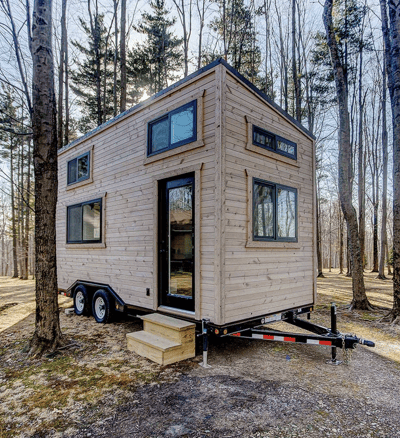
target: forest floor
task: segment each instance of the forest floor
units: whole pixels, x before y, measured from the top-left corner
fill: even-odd
[[[140,321],[129,318],[107,325],[96,324],[93,318],[60,314],[61,327],[70,347],[49,356],[38,359],[26,358],[26,347],[34,329],[34,314],[16,321],[12,311],[34,299],[33,283],[0,277],[0,437],[198,437],[226,438],[231,437],[322,437],[400,437],[400,328],[378,322],[385,311],[363,312],[348,312],[348,305],[351,300],[351,280],[334,271],[318,281],[318,300],[311,321],[329,325],[330,302],[338,303],[338,329],[344,333],[350,332],[376,342],[376,348],[359,347],[354,351],[349,365],[332,366],[325,363],[330,357],[330,347],[231,339],[211,343],[209,354],[210,370],[199,367],[200,357],[167,366],[159,366],[126,350],[126,333],[142,329]],[[373,304],[390,308],[393,281],[375,280],[375,274],[366,273],[367,293]],[[68,300],[62,299],[61,306],[68,306]]]

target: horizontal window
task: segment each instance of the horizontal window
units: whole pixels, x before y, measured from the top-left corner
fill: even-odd
[[[67,208],[67,243],[100,243],[102,239],[101,231],[102,227],[102,199],[97,199],[86,202],[69,206]]]
[[[68,161],[68,173],[67,184],[71,184],[82,181],[89,178],[90,174],[90,152],[88,152],[72,160]]]
[[[297,190],[292,188],[257,179],[253,179],[253,240],[297,241]]]
[[[291,141],[253,125],[253,144],[291,158],[297,159],[297,144]]]
[[[196,141],[197,137],[197,128],[196,124],[197,114],[197,100],[195,100],[166,114],[153,121],[149,122],[148,127],[148,141],[147,152],[148,156],[159,153]]]

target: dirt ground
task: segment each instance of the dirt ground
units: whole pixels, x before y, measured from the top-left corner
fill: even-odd
[[[30,359],[25,354],[27,343],[34,330],[34,316],[30,315],[15,324],[10,317],[17,306],[9,307],[4,305],[18,301],[25,288],[33,287],[25,283],[6,284],[4,277],[0,281],[0,327],[5,327],[0,336],[0,437],[205,437],[317,437],[400,437],[400,329],[378,322],[384,312],[349,312],[347,307],[351,296],[351,280],[332,272],[318,282],[318,302],[311,320],[328,325],[330,301],[338,303],[339,331],[350,332],[377,342],[374,349],[360,346],[354,351],[349,365],[332,366],[325,363],[330,356],[330,347],[254,341],[232,338],[211,343],[209,355],[210,370],[199,367],[200,357],[164,367],[157,365],[126,350],[125,333],[141,329],[140,321],[129,318],[107,325],[96,324],[93,318],[60,315],[62,330],[68,340],[67,348],[49,357]],[[373,274],[366,274],[367,293],[374,304],[390,308],[392,282],[375,280]],[[15,287],[18,294],[13,301],[9,296]]]

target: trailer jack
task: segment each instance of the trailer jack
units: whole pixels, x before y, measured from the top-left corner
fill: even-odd
[[[337,360],[336,356],[337,352],[337,348],[342,348],[347,364],[349,360],[351,351],[356,348],[357,344],[361,344],[370,347],[375,347],[374,342],[362,339],[354,335],[341,334],[337,329],[337,324],[336,305],[332,302],[331,309],[331,328],[327,328],[302,319],[298,318],[295,312],[290,312],[281,320],[288,323],[312,333],[313,334],[302,334],[270,329],[263,325],[244,329],[227,334],[226,336],[238,337],[248,339],[256,339],[285,342],[330,346],[332,349],[332,358],[326,363],[337,365],[343,362]]]

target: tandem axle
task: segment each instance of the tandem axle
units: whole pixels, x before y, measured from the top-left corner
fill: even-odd
[[[371,341],[362,339],[354,335],[342,334],[337,330],[337,321],[336,304],[332,302],[331,309],[331,327],[329,328],[309,322],[311,321],[298,318],[297,314],[306,313],[309,320],[312,308],[306,309],[300,309],[300,311],[290,311],[280,314],[274,315],[263,320],[261,325],[249,326],[244,325],[224,328],[214,327],[206,318],[202,322],[202,332],[197,336],[203,336],[203,361],[200,365],[204,367],[208,367],[207,361],[208,343],[208,335],[215,335],[221,337],[234,337],[238,338],[262,340],[298,343],[316,345],[331,346],[331,358],[327,363],[338,365],[343,362],[337,360],[337,348],[343,348],[345,357],[349,357],[348,352],[356,348],[357,344],[361,344],[370,347],[374,347],[375,343]],[[282,321],[293,325],[309,332],[310,334],[287,332],[269,328],[265,325],[277,321]]]

